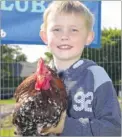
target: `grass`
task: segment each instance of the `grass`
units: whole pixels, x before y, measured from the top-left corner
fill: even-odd
[[[5,100],[0,100],[0,104],[14,104],[15,103],[15,99],[9,99]]]
[[[11,120],[12,122],[12,115],[10,115],[5,118],[0,120],[0,126],[1,124],[0,132],[0,136],[3,137],[11,136],[15,136],[14,133],[14,125],[13,127]],[[1,104],[8,105],[15,104],[15,99],[8,99],[6,100],[0,100],[0,106]]]
[[[12,115],[8,115],[10,116],[5,117],[7,118],[1,119],[1,124],[0,135],[1,137],[8,136],[15,136],[14,133],[15,129],[14,131],[14,126],[12,124]]]
[[[10,128],[11,129],[7,129],[3,128],[5,129],[0,129],[0,136],[3,137],[3,136],[10,137],[15,136],[14,133],[14,129]]]

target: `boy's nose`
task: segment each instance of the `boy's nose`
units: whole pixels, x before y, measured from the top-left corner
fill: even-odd
[[[69,39],[68,36],[63,36],[65,35],[61,36],[61,40],[68,40]]]
[[[61,35],[61,40],[68,40],[69,38],[69,33],[67,32],[63,32],[62,37]]]

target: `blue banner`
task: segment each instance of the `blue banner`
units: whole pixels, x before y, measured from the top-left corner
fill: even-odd
[[[43,13],[47,6],[48,6],[49,2],[45,1],[37,1],[33,0],[32,2],[31,0],[25,1],[7,0],[3,0],[0,2],[1,6],[1,11],[0,9],[1,15],[1,26],[0,30],[1,38],[1,43],[4,44],[35,44],[44,45],[43,41],[40,39],[39,35],[40,27],[42,23],[43,19]],[[101,27],[101,2],[99,1],[85,1],[84,3],[92,12],[95,16],[95,23],[94,28],[95,34],[95,38],[90,47],[99,48],[100,46]]]

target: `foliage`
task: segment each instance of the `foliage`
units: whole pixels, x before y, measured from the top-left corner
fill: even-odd
[[[48,64],[53,58],[52,54],[49,52],[45,52],[45,57],[46,55],[45,60],[45,62]]]
[[[21,48],[19,46],[15,46],[9,45],[11,46],[6,45],[2,45],[1,48],[1,62],[5,62],[9,63],[22,61],[26,61],[27,59],[26,55],[22,53]]]
[[[27,61],[27,59],[26,55],[22,53],[21,48],[18,46],[11,46],[13,45],[10,46],[6,45],[2,45],[1,48],[1,76],[2,78],[6,76],[11,76],[11,72],[8,70],[10,62],[11,63],[13,63],[23,61]]]

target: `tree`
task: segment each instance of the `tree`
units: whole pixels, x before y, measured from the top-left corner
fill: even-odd
[[[22,53],[21,48],[18,46],[14,46],[2,45],[1,48],[1,77],[8,76],[12,75],[11,74],[9,70],[8,72],[8,64],[15,62],[13,63],[17,62],[22,61],[27,61],[27,59],[26,55]]]
[[[14,46],[2,45],[1,48],[1,62],[4,62],[9,63],[23,61],[27,61],[27,59],[26,55],[22,53],[21,48],[18,46]]]

